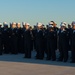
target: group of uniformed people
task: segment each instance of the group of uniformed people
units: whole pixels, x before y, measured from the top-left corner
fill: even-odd
[[[54,21],[50,21],[50,22],[47,26],[46,24],[46,28],[42,23],[37,23],[34,27],[34,28],[31,27],[29,23],[25,23],[25,22],[22,23],[23,27],[22,28],[20,23],[14,23],[16,22],[10,23],[10,27],[8,27],[8,25],[5,21],[3,24],[3,28],[1,22],[0,24],[0,55],[5,54],[3,53],[7,54],[11,53],[12,54],[24,53],[25,54],[24,58],[31,58],[32,53],[31,53],[34,49],[36,52],[36,59],[44,59],[45,54],[47,55],[46,60],[49,60],[56,61],[56,50],[60,51],[59,52],[59,56],[58,61],[62,61],[67,62],[68,58],[69,57],[68,52],[71,51],[71,62],[74,63],[75,63],[75,21],[72,22],[72,24],[68,24],[68,28],[66,22],[61,22],[60,27],[61,28],[58,28],[56,23]]]

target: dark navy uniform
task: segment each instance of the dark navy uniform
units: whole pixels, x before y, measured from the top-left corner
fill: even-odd
[[[36,51],[36,36],[35,38],[37,30],[38,29],[34,29],[32,30],[33,36],[33,46]]]
[[[2,40],[2,28],[0,28],[0,55],[2,55],[3,51]]]
[[[46,37],[47,33],[47,29],[43,29],[43,49],[46,54],[47,54],[47,38]]]
[[[2,31],[3,37],[3,45],[4,53],[7,53],[5,54],[9,53],[9,29],[7,28],[3,28],[3,33]]]
[[[55,51],[56,49],[57,43],[54,42],[56,42],[55,38],[56,40],[57,34],[54,30],[52,31],[48,31],[47,36],[47,60],[53,59],[51,60],[55,61],[56,59],[56,55]]]
[[[31,54],[32,46],[31,48],[32,44],[31,46],[32,42],[32,39],[31,34],[29,28],[27,31],[25,28],[23,36],[24,38],[24,46],[25,54],[25,58],[31,58]]]
[[[37,54],[36,59],[43,59],[44,58],[44,54],[43,45],[43,32],[40,28],[40,30],[37,30],[36,37],[36,48]]]
[[[67,29],[69,34],[68,41],[69,42],[68,45],[68,50],[71,51],[71,37],[70,39],[71,35],[70,37],[72,30],[72,28],[69,28]]]
[[[23,53],[22,44],[23,46],[22,41],[22,37],[23,39],[22,34],[22,29],[21,28],[17,28],[17,32],[18,42],[18,51],[19,53]]]
[[[17,44],[18,42],[18,38],[17,29],[16,28],[12,28],[10,31],[11,41],[11,53],[14,54],[18,54],[18,48]]]
[[[71,40],[71,49],[72,61],[73,62],[75,63],[75,30],[71,30],[71,36],[70,34]]]
[[[68,42],[69,44],[68,39],[69,35],[67,30],[66,29],[63,31],[59,30],[58,36],[59,38],[59,50],[60,54],[59,61],[63,61],[63,59],[65,63],[68,59]]]
[[[58,40],[57,36],[54,40],[55,40],[55,50],[57,50],[58,46],[57,44],[58,42],[57,38]],[[55,32],[57,33],[59,29],[58,27],[53,27]]]

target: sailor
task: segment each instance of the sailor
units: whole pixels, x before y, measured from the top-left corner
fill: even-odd
[[[51,25],[52,25],[55,32],[58,33],[56,32],[60,29],[56,26],[58,25],[53,21],[52,21],[48,24]],[[55,43],[56,47],[55,45],[55,50],[57,50],[58,46],[57,42],[58,44],[58,39],[57,41],[58,38],[57,37],[54,39],[56,44]]]
[[[18,36],[16,24],[14,21],[12,24],[11,32],[10,30],[11,42],[11,53],[14,54],[18,54],[18,45],[17,47],[18,40]]]
[[[31,54],[32,46],[31,48],[32,44],[32,37],[29,27],[30,29],[30,24],[29,23],[25,23],[25,26],[23,27],[25,27],[23,35],[24,41],[24,46],[25,54],[24,58],[31,58]]]
[[[27,23],[23,22],[22,21],[21,33],[21,53],[25,53],[24,46],[24,36],[23,36],[25,29],[25,24]]]
[[[3,32],[3,45],[4,53],[7,54],[9,53],[9,31],[7,22],[3,22],[3,27],[4,25],[3,30],[2,34]]]
[[[56,51],[55,47],[56,45],[54,44],[56,44],[54,39],[58,36],[57,35],[56,31],[54,31],[54,29],[53,25],[49,25],[49,30],[46,37],[47,37],[47,60],[51,60],[51,58],[53,62],[54,61],[56,60],[56,56],[55,49]]]
[[[42,23],[37,23],[37,31],[35,36],[36,40],[36,53],[37,51],[36,59],[43,59],[44,57],[44,56],[43,43],[43,34],[42,27]]]
[[[18,44],[18,52],[21,53],[22,53],[22,33],[21,24],[19,23],[16,24],[17,28],[17,32]]]
[[[58,38],[59,44],[59,50],[60,54],[59,61],[62,61],[67,62],[68,58],[68,39],[69,35],[67,30],[66,29],[66,25],[63,23],[60,24],[60,29],[58,35],[59,40]]]
[[[71,62],[74,63],[75,63],[75,21],[73,21],[72,24],[72,29],[70,37],[71,37],[71,55],[72,59]]]
[[[37,26],[35,24],[32,31],[33,35],[33,47],[36,52],[36,37],[35,36],[37,32]]]
[[[2,40],[2,23],[0,23],[0,55],[2,55],[3,51]]]

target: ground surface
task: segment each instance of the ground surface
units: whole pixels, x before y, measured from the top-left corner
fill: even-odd
[[[22,58],[24,57],[24,54],[13,55],[9,54],[5,54],[1,56],[0,57],[0,75],[75,75],[75,63],[69,63],[69,59],[68,62],[64,63],[64,62],[51,61],[41,60],[35,60],[34,55],[35,57],[35,53],[33,51],[32,58],[30,59],[26,59]]]

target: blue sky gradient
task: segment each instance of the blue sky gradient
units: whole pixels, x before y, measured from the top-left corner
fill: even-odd
[[[28,22],[32,25],[36,24],[36,22],[40,22],[44,24],[48,24],[48,22],[52,20],[55,21],[59,26],[60,22],[65,21],[68,23],[70,23],[75,20],[75,0],[0,0],[0,22],[4,22],[5,21],[9,23],[10,22],[21,22],[19,23],[24,22]]]

